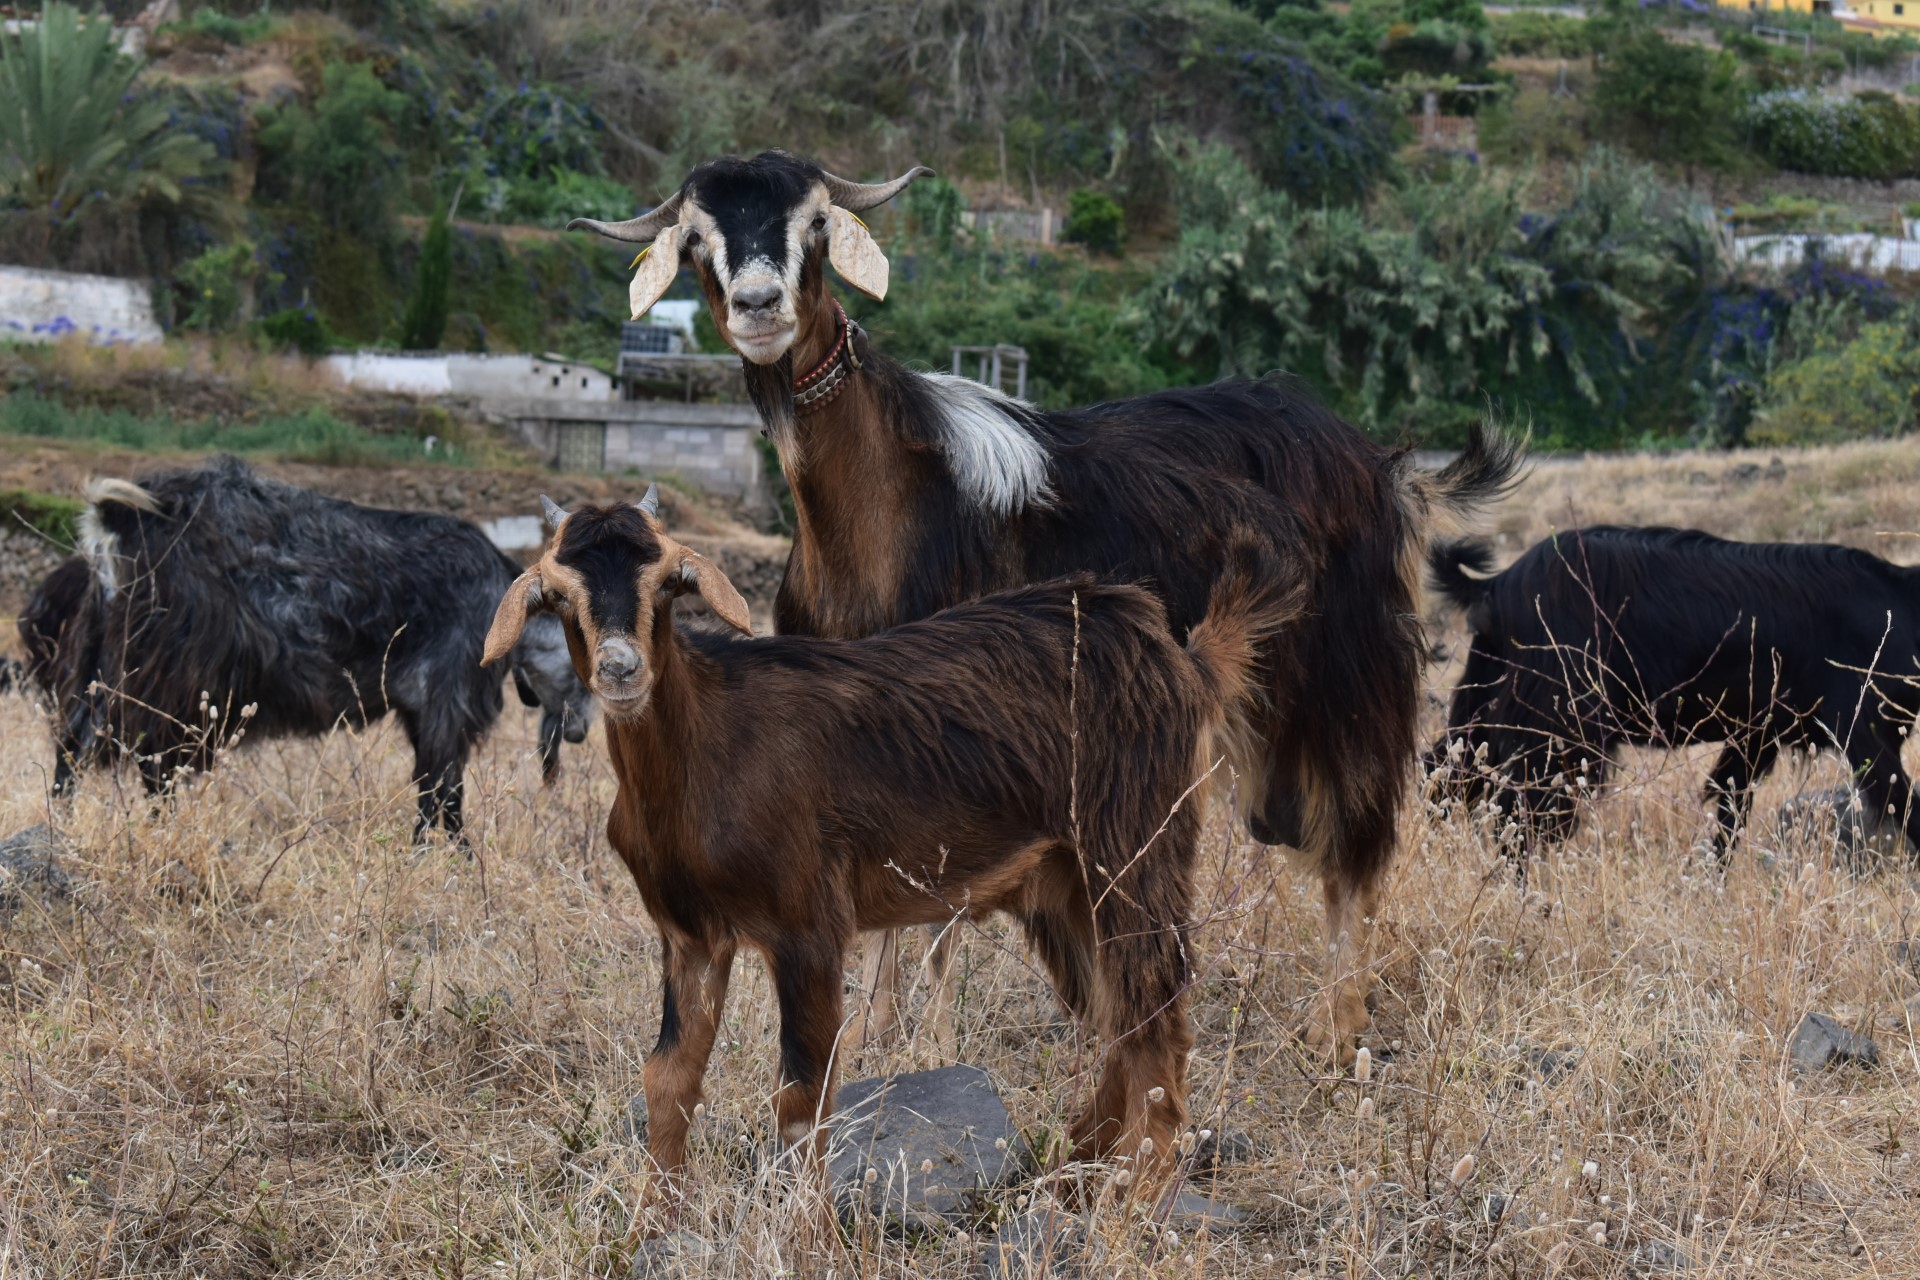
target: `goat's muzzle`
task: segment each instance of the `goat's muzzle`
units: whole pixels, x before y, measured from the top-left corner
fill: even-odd
[[[616,636],[602,639],[595,649],[595,666],[590,686],[610,715],[633,712],[643,705],[650,685],[643,656],[630,640]]]

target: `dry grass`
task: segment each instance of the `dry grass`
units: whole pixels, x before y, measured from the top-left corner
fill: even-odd
[[[657,1018],[658,950],[632,888],[600,834],[613,787],[598,730],[550,792],[538,789],[529,720],[515,707],[468,774],[477,857],[407,849],[406,750],[395,729],[253,748],[155,814],[128,780],[96,774],[58,820],[74,841],[72,899],[27,902],[0,930],[0,1280],[60,1275],[623,1276],[642,1161],[624,1119]],[[1094,1217],[1099,1276],[1624,1276],[1644,1273],[1649,1248],[1677,1249],[1698,1276],[1913,1276],[1920,1246],[1908,1125],[1920,1112],[1920,1047],[1905,1004],[1920,988],[1890,949],[1920,929],[1907,873],[1850,878],[1816,848],[1782,846],[1766,817],[1791,791],[1841,778],[1832,763],[1796,761],[1761,789],[1756,829],[1722,882],[1695,861],[1702,759],[1633,753],[1568,850],[1522,889],[1471,822],[1414,812],[1383,912],[1371,1080],[1332,1079],[1299,1057],[1290,1033],[1318,972],[1319,894],[1214,816],[1205,841],[1193,1080],[1196,1118],[1253,1136],[1262,1153],[1223,1172],[1210,1190],[1256,1215],[1251,1230],[1171,1241],[1103,1206]],[[978,1237],[904,1242],[811,1233],[812,1191],[756,1157],[768,1133],[777,1021],[765,972],[749,959],[737,973],[696,1144],[686,1225],[722,1246],[688,1275],[970,1275]],[[959,1056],[992,1072],[1017,1120],[1035,1139],[1062,1131],[1097,1065],[1009,934],[993,928],[966,935]],[[1703,489],[1631,460],[1541,475],[1515,507],[1542,522],[1573,486],[1582,519],[1633,514],[1635,467],[1675,503]],[[48,746],[29,705],[0,696],[0,834],[47,818]],[[1785,1042],[1806,1009],[1824,1010],[1875,1036],[1884,1065],[1801,1077],[1784,1063]],[[1886,507],[1835,530],[1906,518],[1893,463],[1912,469],[1913,453],[1793,459],[1830,481],[1849,466]],[[1806,519],[1812,509],[1733,494],[1668,518]],[[1528,1065],[1540,1048],[1573,1054],[1565,1077],[1543,1081]],[[857,1074],[928,1064],[906,1047],[855,1065]]]

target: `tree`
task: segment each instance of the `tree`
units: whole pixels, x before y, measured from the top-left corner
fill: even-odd
[[[132,208],[155,202],[174,205],[210,199],[210,191],[195,187],[222,167],[211,144],[171,125],[168,106],[162,99],[135,86],[143,64],[119,51],[110,22],[103,16],[85,18],[70,4],[48,3],[37,23],[25,25],[16,37],[0,37],[0,198],[28,214],[28,237],[40,252],[59,256],[61,245],[91,215],[126,215]]]
[[[452,208],[434,215],[424,236],[413,290],[402,325],[401,346],[409,350],[432,350],[438,348],[444,336],[449,314],[449,300],[452,269],[452,238],[449,224]]]

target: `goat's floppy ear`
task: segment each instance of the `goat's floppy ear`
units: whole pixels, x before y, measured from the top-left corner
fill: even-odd
[[[540,607],[540,580],[537,572],[529,571],[515,579],[503,595],[486,638],[481,665],[490,666],[505,656],[519,640],[524,629],[530,610]]]
[[[859,218],[848,210],[835,206],[829,209],[828,257],[833,267],[850,286],[876,300],[884,300],[888,286],[890,269],[888,260]]]
[[[697,592],[717,616],[740,632],[752,635],[749,609],[744,599],[725,576],[711,561],[695,552],[683,549],[678,575],[680,588]]]
[[[680,265],[680,228],[676,225],[663,228],[648,248],[642,251],[630,288],[631,319],[639,319],[656,303],[673,282]]]

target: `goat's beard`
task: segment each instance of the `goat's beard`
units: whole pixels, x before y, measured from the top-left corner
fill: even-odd
[[[775,445],[785,467],[790,469],[797,465],[799,445],[793,393],[792,356],[790,351],[771,364],[762,365],[743,359],[741,363],[748,395],[763,423],[763,428]]]

